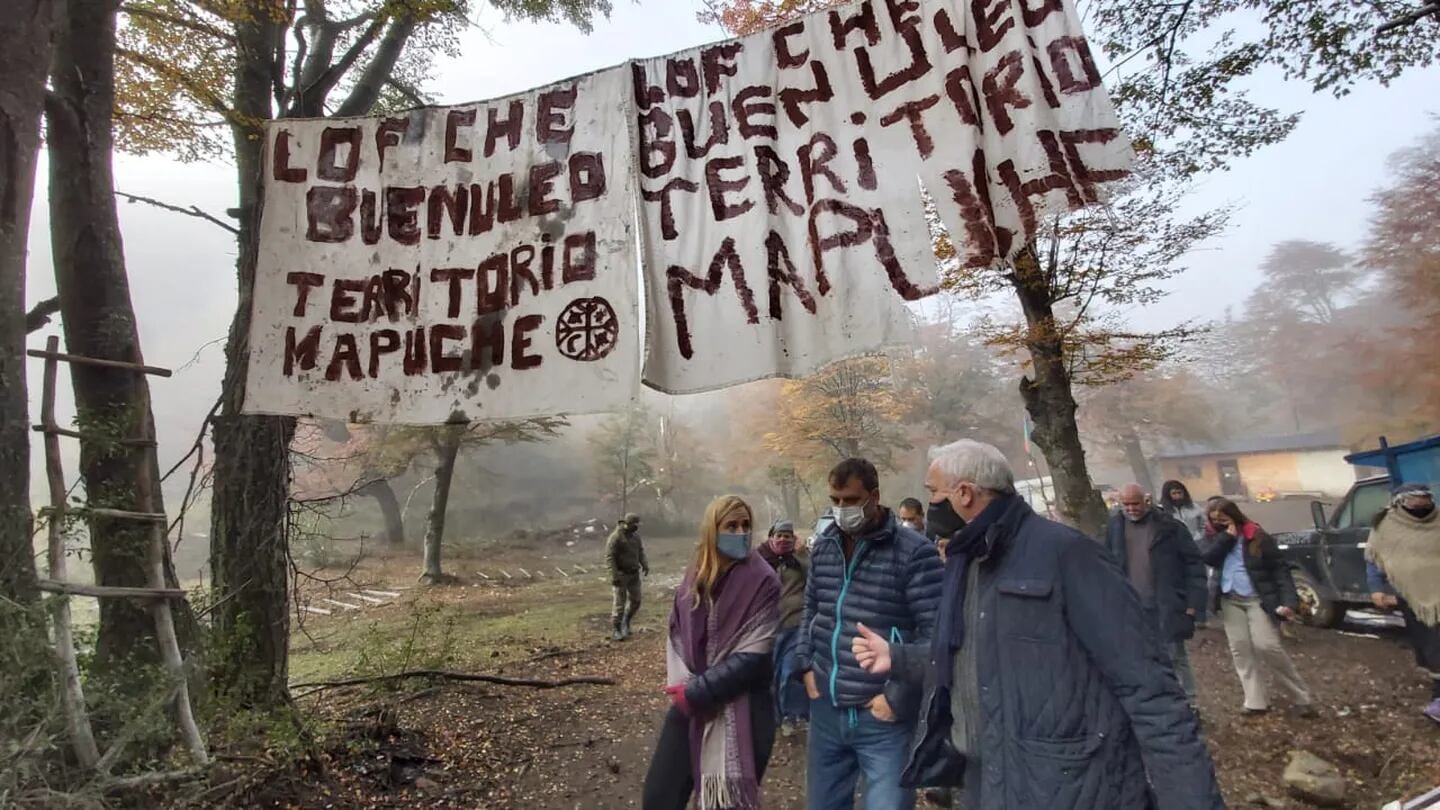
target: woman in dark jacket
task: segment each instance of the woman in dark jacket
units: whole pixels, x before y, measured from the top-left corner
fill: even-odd
[[[666,691],[671,701],[644,784],[643,810],[683,810],[695,796],[700,810],[759,810],[760,784],[771,753],[775,732],[775,712],[770,690],[772,651],[779,621],[780,583],[772,567],[752,548],[752,511],[740,497],[725,496],[710,504],[702,524],[694,558],[676,592],[669,623]]]
[[[1276,622],[1295,618],[1299,603],[1292,575],[1273,538],[1257,524],[1249,520],[1233,502],[1222,499],[1209,504],[1208,518],[1215,531],[1203,541],[1202,558],[1218,572],[1211,582],[1212,607],[1221,614],[1235,665],[1244,693],[1246,714],[1265,713],[1269,707],[1265,679],[1267,671],[1291,694],[1295,705],[1306,717],[1314,714],[1312,695],[1283,648]]]

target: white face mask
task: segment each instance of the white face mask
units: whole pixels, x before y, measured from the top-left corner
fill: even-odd
[[[834,512],[836,522],[840,529],[848,534],[853,534],[861,529],[866,523],[865,507],[869,504],[868,500],[856,506],[843,506],[835,507]]]

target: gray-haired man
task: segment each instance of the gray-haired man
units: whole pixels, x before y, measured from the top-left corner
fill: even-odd
[[[966,523],[948,542],[944,589],[935,632],[929,645],[894,644],[865,627],[852,645],[859,663],[870,672],[925,684],[921,713],[904,779],[911,786],[952,785],[961,787],[962,806],[970,810],[1058,810],[1086,808],[1146,808],[1212,810],[1224,807],[1209,755],[1179,685],[1159,661],[1163,654],[1148,629],[1141,603],[1117,565],[1098,543],[1074,530],[1036,515],[1015,492],[1012,468],[995,447],[966,440],[935,450],[927,479],[932,529]]]

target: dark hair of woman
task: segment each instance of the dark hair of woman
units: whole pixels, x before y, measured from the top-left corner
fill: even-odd
[[[1252,538],[1246,540],[1243,529],[1248,524],[1252,522],[1248,519],[1235,502],[1223,498],[1210,504],[1207,516],[1219,514],[1228,518],[1233,524],[1236,535],[1242,542],[1246,542],[1246,549],[1252,556],[1257,557],[1261,556],[1261,534],[1257,531]]]
[[[1187,487],[1180,480],[1168,480],[1162,485],[1160,499],[1161,507],[1167,511],[1173,511],[1179,508],[1186,508],[1194,506],[1194,501]],[[1183,500],[1177,503],[1170,498],[1170,493],[1178,488],[1184,495]]]

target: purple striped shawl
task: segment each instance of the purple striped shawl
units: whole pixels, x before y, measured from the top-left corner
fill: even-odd
[[[779,620],[780,586],[775,572],[757,553],[753,552],[722,576],[716,602],[694,609],[690,589],[695,575],[689,569],[677,591],[671,614],[667,661],[667,683],[671,685],[689,682],[700,663],[693,656],[702,621],[705,630],[704,667],[713,666],[731,655],[742,653],[771,653]],[[700,810],[758,810],[762,804],[755,758],[748,694],[743,694],[707,717],[690,718],[691,767]]]

